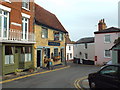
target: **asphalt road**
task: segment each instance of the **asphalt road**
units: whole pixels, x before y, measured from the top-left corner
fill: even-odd
[[[2,87],[5,88],[75,88],[74,83],[76,79],[81,78],[88,75],[88,74],[96,71],[100,69],[101,68],[97,66],[83,65],[71,63],[69,63],[67,64],[71,66],[68,68],[67,68],[60,70],[47,73],[42,74],[29,77],[18,80],[13,81],[6,83],[2,84]]]

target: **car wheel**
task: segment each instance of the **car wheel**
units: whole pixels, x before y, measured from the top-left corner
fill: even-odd
[[[91,89],[95,89],[96,87],[95,83],[94,82],[90,82],[90,87]]]

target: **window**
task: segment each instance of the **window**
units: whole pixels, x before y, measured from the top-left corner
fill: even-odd
[[[100,73],[101,75],[114,76],[116,77],[118,73],[118,67],[116,66],[109,66],[104,68],[100,71]]]
[[[60,41],[58,40],[63,41],[63,33],[61,32],[55,32],[54,35],[54,40],[56,41]]]
[[[58,56],[58,48],[55,48],[54,51],[54,56]]]
[[[1,9],[0,10],[0,37],[7,38],[8,34],[9,22],[9,12],[5,11]]]
[[[70,53],[70,58],[72,58],[72,53]]]
[[[31,61],[31,56],[32,52],[31,47],[27,46],[25,48],[25,61],[28,62],[26,61]]]
[[[59,33],[59,40],[62,41],[63,41],[63,33]]]
[[[87,49],[87,43],[85,43],[85,49]]]
[[[22,0],[22,8],[27,9],[29,9],[29,0]]]
[[[48,38],[48,29],[44,28],[42,28],[42,38]]]
[[[105,50],[104,52],[104,56],[107,57],[111,57],[111,53],[110,50]]]
[[[14,52],[14,47],[10,46],[5,46],[5,64],[14,64],[14,54],[13,56]]]
[[[71,50],[71,46],[69,46],[69,50]]]
[[[58,41],[59,39],[59,32],[55,32],[54,35],[54,41]]]
[[[106,43],[110,43],[111,42],[110,39],[110,35],[105,35],[105,41]]]
[[[22,19],[22,39],[24,40],[28,40],[28,31],[29,23],[29,19],[28,19],[24,17]]]
[[[89,54],[85,53],[85,59],[88,59],[88,55]]]
[[[50,48],[45,48],[44,51],[45,56],[48,58],[50,58]]]

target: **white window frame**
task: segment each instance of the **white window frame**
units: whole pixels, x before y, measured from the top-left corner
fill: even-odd
[[[48,29],[43,27],[42,28],[41,37],[44,38],[48,38]]]
[[[28,35],[29,23],[29,19],[25,17],[22,17],[22,26],[23,24],[22,28],[23,26],[22,31],[22,40],[28,40]],[[25,25],[27,22],[27,32],[26,34],[25,32]],[[26,18],[27,20],[28,21],[25,20]],[[26,35],[26,36],[25,38],[25,33]]]
[[[9,12],[2,9],[1,8],[0,10],[2,10],[2,14],[1,12],[0,16],[2,20],[1,21],[1,32],[0,35],[1,33],[0,38],[7,39],[8,38],[9,28]],[[4,17],[7,17],[7,22],[6,33],[6,37],[4,37],[4,31],[3,33],[4,26],[4,22],[3,24],[4,20]],[[4,15],[4,12],[7,12],[7,15]]]
[[[110,50],[104,50],[104,57],[107,58],[111,58],[111,52]],[[109,51],[110,55],[110,56],[106,56],[106,51]]]
[[[59,40],[62,41],[63,41],[63,33],[61,32],[59,32]]]
[[[111,43],[111,35],[106,35],[104,37],[104,42],[107,43]],[[109,41],[107,40],[106,42],[106,38],[109,36]]]
[[[22,0],[22,4],[22,8],[26,10],[29,10],[30,6],[30,1],[28,0]],[[23,5],[25,3],[29,4],[28,5],[28,7],[27,7]]]

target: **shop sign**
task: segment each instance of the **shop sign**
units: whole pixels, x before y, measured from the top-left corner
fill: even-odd
[[[53,46],[60,46],[60,43],[58,42],[48,42],[48,45]]]

